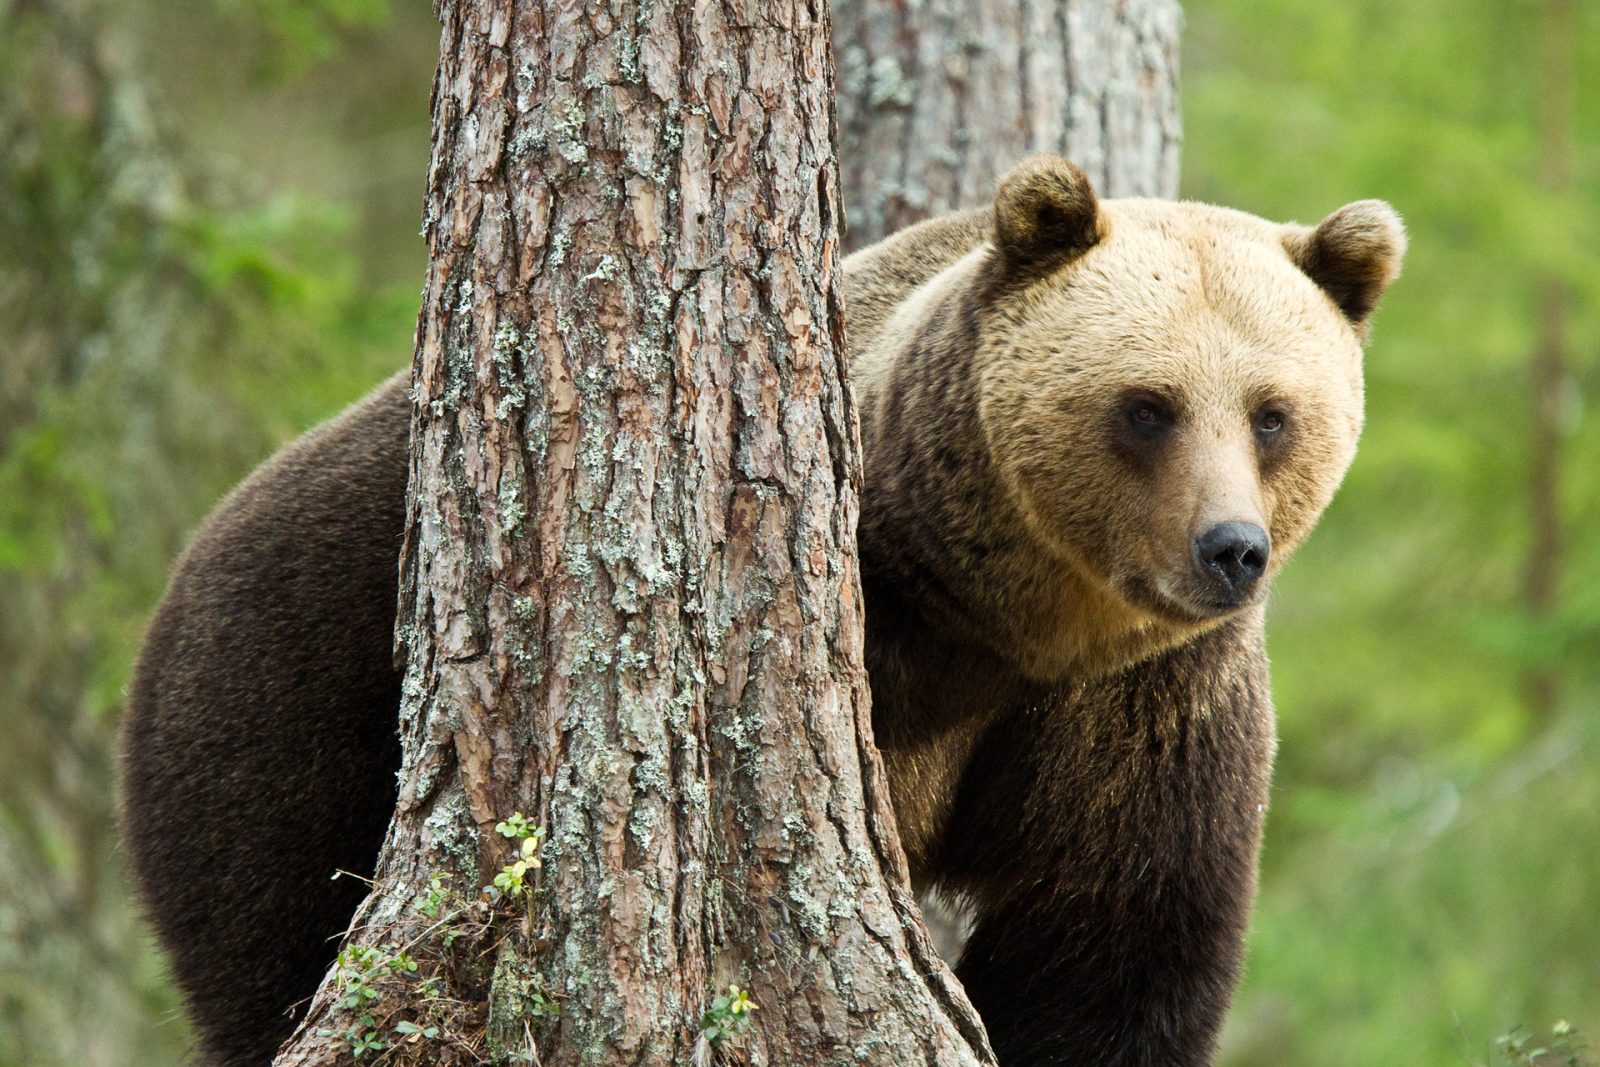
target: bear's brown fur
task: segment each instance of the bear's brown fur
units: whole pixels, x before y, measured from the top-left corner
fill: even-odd
[[[1309,531],[1349,464],[1361,420],[1360,347],[1369,313],[1398,268],[1405,236],[1386,204],[1353,203],[1310,230],[1196,204],[1098,200],[1081,172],[1056,158],[1034,157],[1003,178],[992,209],[924,222],[846,260],[850,358],[862,413],[866,476],[860,536],[874,720],[915,882],[963,897],[977,918],[957,969],[1004,1064],[1203,1065],[1237,977],[1274,741],[1259,604],[1272,572]],[[369,871],[394,794],[396,677],[389,657],[410,408],[403,375],[263,468],[223,503],[178,568],[137,670],[126,742],[124,808],[131,856],[209,1057],[218,1064],[265,1064],[292,1023],[285,1010],[312,991],[361,892],[333,870]],[[1228,555],[1200,547],[1221,531]]]
[[[1027,160],[1002,181],[993,210],[918,225],[848,260],[851,365],[861,402],[866,474],[860,540],[875,725],[914,879],[966,898],[977,917],[957,972],[986,1022],[1001,1064],[1205,1064],[1238,971],[1274,740],[1259,605],[1270,575],[1307,534],[1350,464],[1361,422],[1360,342],[1369,312],[1397,269],[1405,235],[1386,204],[1354,203],[1310,231],[1200,204],[1097,200],[1079,172],[1055,159]],[[1234,521],[1260,526],[1272,548],[1259,582],[1243,601],[1214,604],[1191,548],[1203,531]],[[1168,416],[1160,441],[1132,439],[1126,417],[1145,404]],[[1261,433],[1264,412],[1281,424]]]

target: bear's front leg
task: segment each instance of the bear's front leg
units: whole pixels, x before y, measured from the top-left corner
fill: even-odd
[[[956,971],[983,1019],[1002,1067],[1060,1064],[1081,1067],[1202,1067],[1208,1063],[1240,970],[1273,745],[1271,712],[1258,628],[1243,622],[1220,628],[1138,665],[1091,682],[1065,685],[1049,699],[999,718],[986,732],[966,769],[931,879],[975,903],[976,924]]]
[[[1113,899],[1067,894],[1063,898],[1016,905],[979,917],[956,972],[985,1024],[1001,1067],[1202,1067],[1210,1063],[1216,1037],[1238,975],[1242,930],[1221,927],[1195,903],[1173,898],[1130,909]]]

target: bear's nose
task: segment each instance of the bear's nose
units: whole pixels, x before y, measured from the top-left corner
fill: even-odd
[[[1242,603],[1248,596],[1264,572],[1270,553],[1270,540],[1266,531],[1255,524],[1240,522],[1224,522],[1212,527],[1192,542],[1193,555],[1200,573],[1233,603]]]

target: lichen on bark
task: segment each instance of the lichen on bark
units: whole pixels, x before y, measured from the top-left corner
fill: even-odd
[[[439,0],[443,29],[425,217],[430,256],[415,362],[411,487],[398,629],[406,655],[400,802],[353,942],[390,945],[438,935],[415,910],[435,874],[472,895],[515,855],[495,823],[523,811],[548,831],[532,900],[501,898],[485,940],[499,962],[472,970],[453,996],[486,1004],[477,1054],[510,1063],[520,1017],[542,1063],[688,1064],[707,1053],[700,1025],[711,996],[737,983],[760,1007],[736,1054],[751,1063],[977,1064],[990,1058],[978,1019],[928,941],[909,890],[869,724],[854,539],[861,460],[843,359],[828,20],[824,5],[787,0],[580,5],[522,0]],[[280,1064],[333,1062],[344,1020],[327,982]],[[551,991],[560,1011],[527,1018],[529,983]]]

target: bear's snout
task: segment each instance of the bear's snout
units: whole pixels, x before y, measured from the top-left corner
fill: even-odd
[[[1253,523],[1231,521],[1217,524],[1193,540],[1192,552],[1195,565],[1211,591],[1230,606],[1236,606],[1248,600],[1265,571],[1271,550],[1270,538],[1265,530]]]

